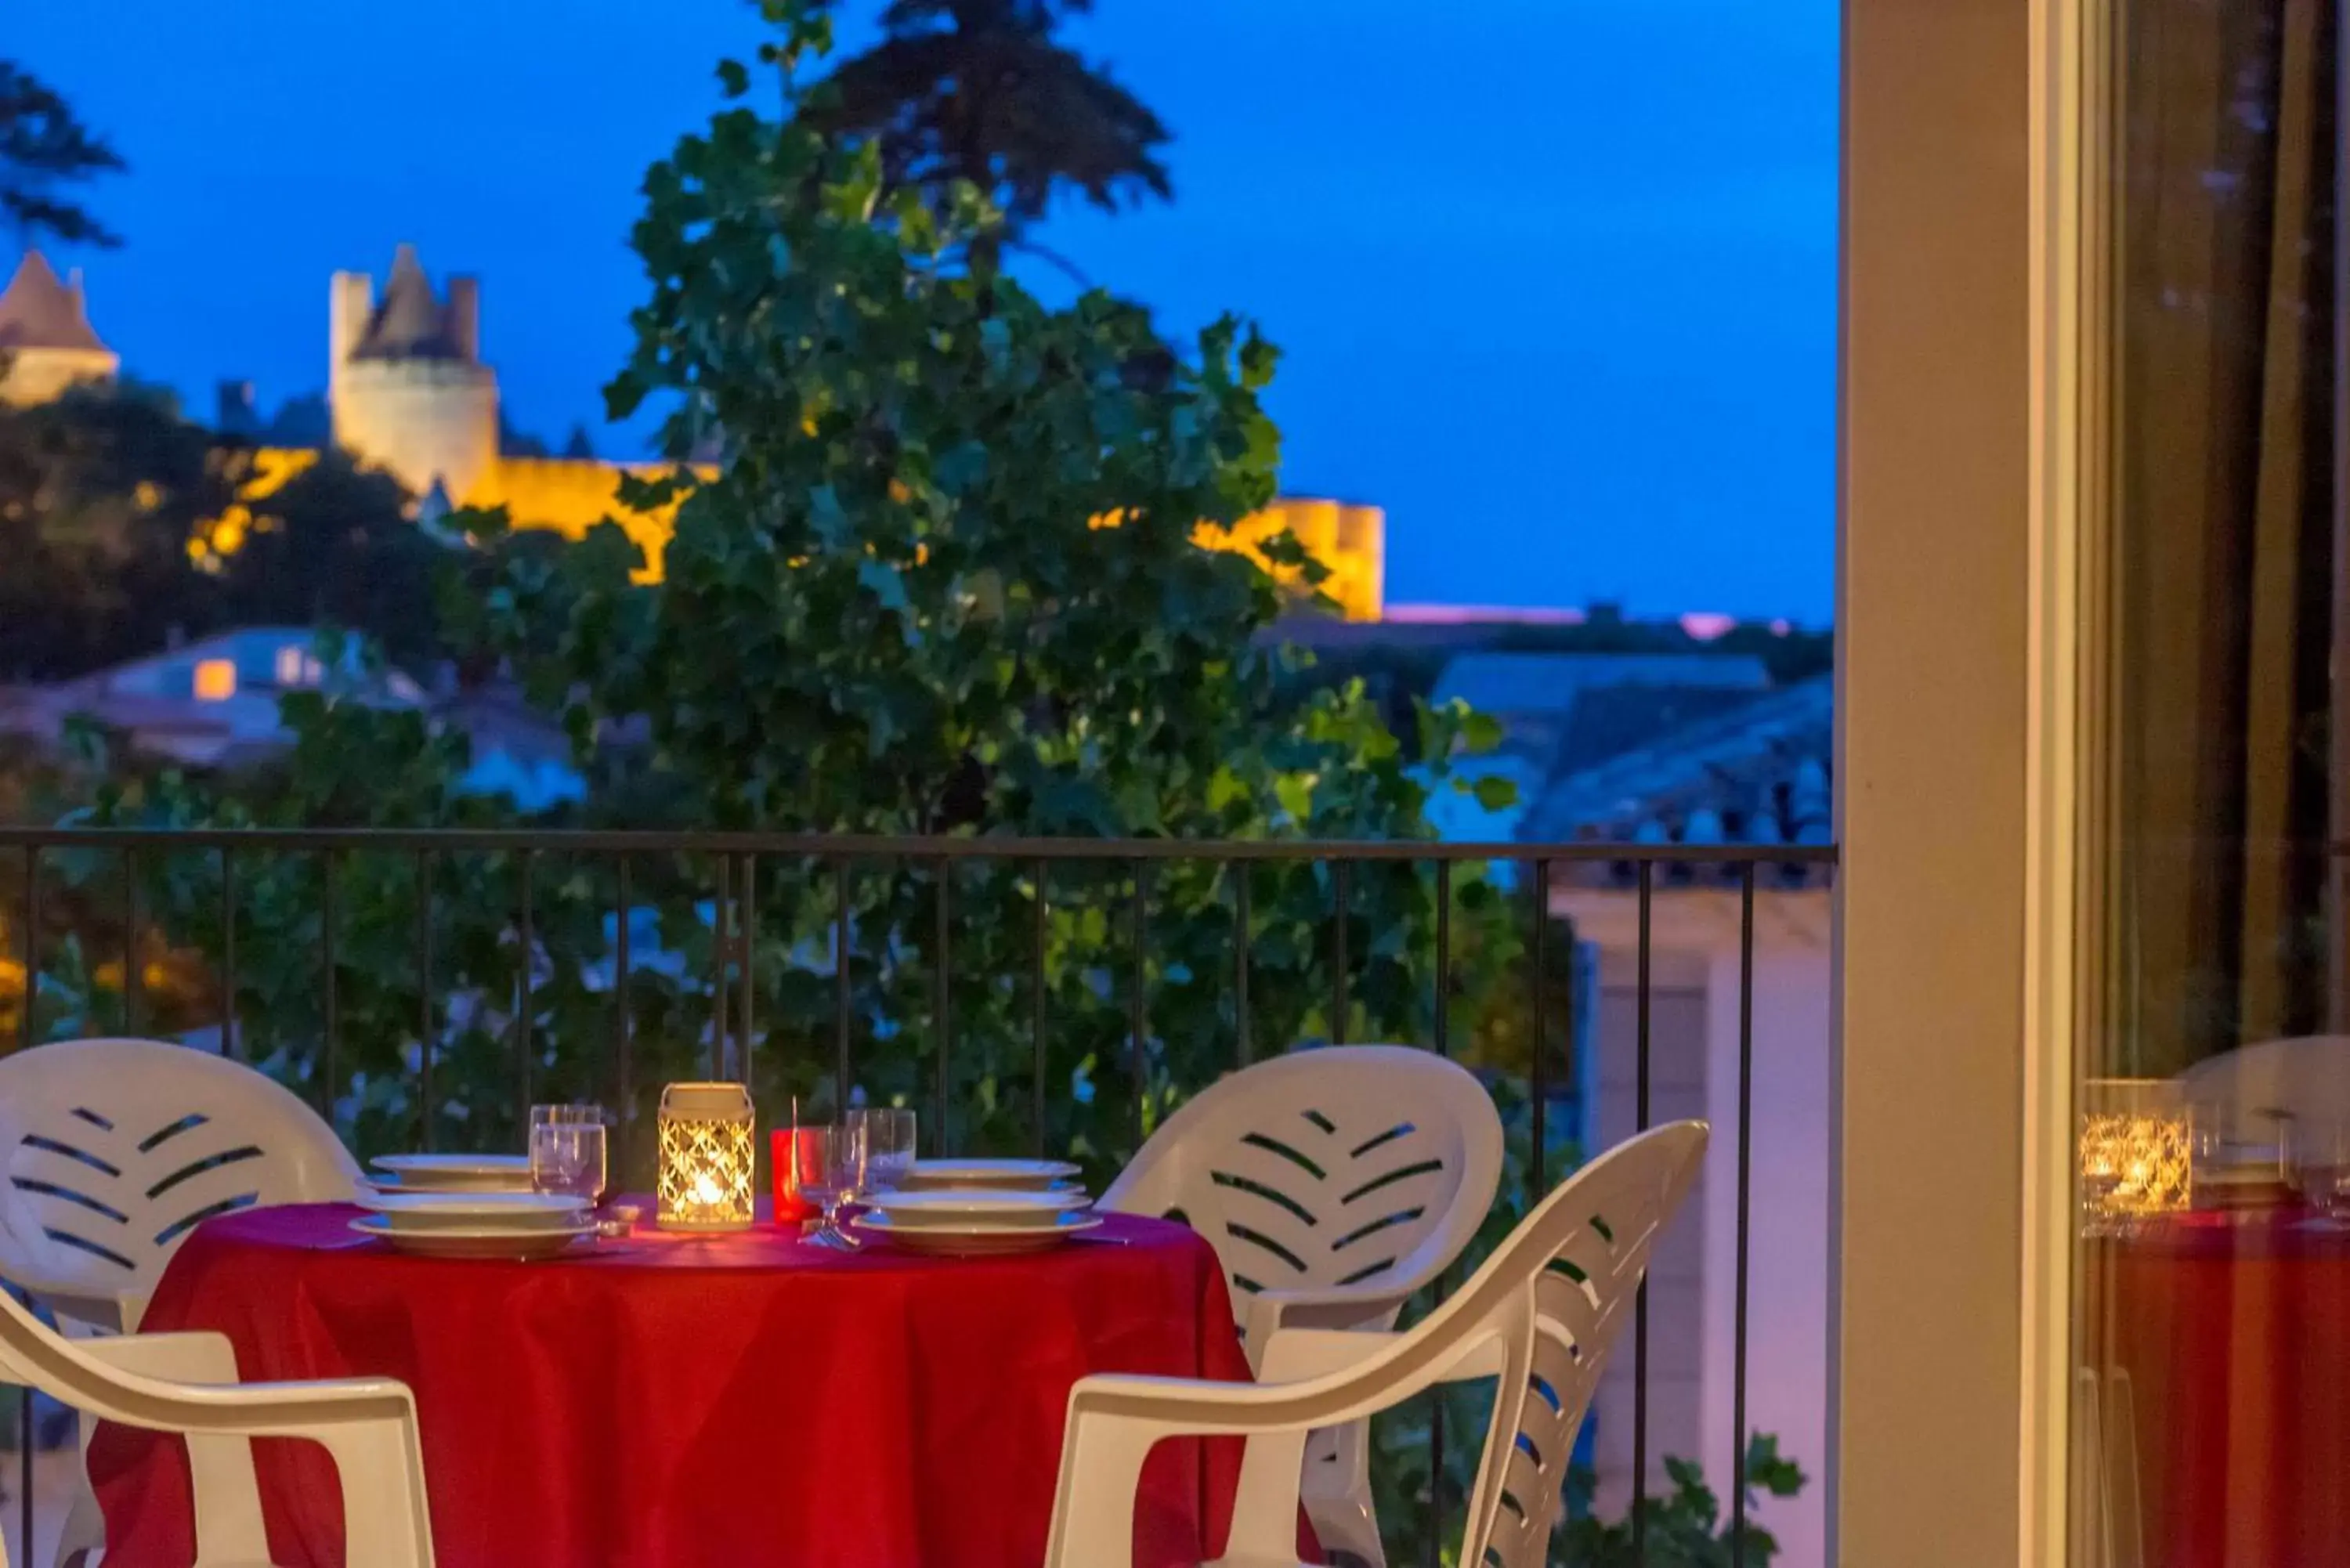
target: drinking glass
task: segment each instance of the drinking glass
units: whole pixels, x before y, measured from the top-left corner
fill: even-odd
[[[830,1186],[828,1179],[832,1129],[827,1126],[777,1127],[771,1131],[771,1162],[775,1220],[780,1224],[804,1225],[813,1213],[820,1212]]]
[[[2292,1147],[2303,1199],[2329,1226],[2350,1227],[2350,1122],[2325,1118],[2295,1124]]]
[[[903,1107],[866,1107],[847,1112],[847,1124],[857,1162],[856,1192],[858,1197],[896,1190],[913,1166],[917,1146],[916,1112]]]
[[[821,1218],[808,1236],[815,1243],[852,1251],[858,1244],[838,1227],[838,1213],[856,1192],[862,1163],[858,1140],[847,1125],[801,1127],[797,1129],[795,1166],[799,1197],[821,1209]]]
[[[608,1147],[606,1120],[600,1108],[591,1105],[539,1105],[532,1107],[528,1150],[533,1188],[537,1191],[579,1197],[592,1204],[601,1199],[608,1180]]]

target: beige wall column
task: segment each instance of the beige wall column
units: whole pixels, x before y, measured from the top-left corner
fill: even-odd
[[[2028,1484],[2026,1368],[2041,1352],[2026,1336],[2027,1217],[2041,1197],[2027,1182],[2027,1108],[2043,1064],[2033,1018],[2041,817],[2049,805],[2036,728],[2050,723],[2043,685],[2050,401],[2043,393],[2048,354],[2046,123],[2033,113],[2050,81],[2042,47],[2049,0],[1846,0],[1837,809],[1842,846],[1835,1190],[1837,1221],[1835,1560],[1845,1568],[1984,1568],[2041,1558],[2025,1542],[2041,1501]]]

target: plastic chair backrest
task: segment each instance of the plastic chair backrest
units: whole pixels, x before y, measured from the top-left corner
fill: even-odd
[[[1396,1046],[1332,1046],[1295,1052],[1232,1073],[1178,1109],[1103,1196],[1099,1206],[1119,1211],[1182,1219],[1215,1247],[1234,1292],[1365,1284],[1406,1293],[1418,1289],[1460,1254],[1491,1208],[1503,1168],[1503,1131],[1489,1094],[1471,1074],[1432,1052]]]
[[[1543,1568],[1575,1439],[1610,1350],[1627,1320],[1657,1238],[1693,1183],[1710,1135],[1704,1124],[1687,1120],[1654,1129],[1620,1145],[1581,1170],[1542,1202],[1460,1291],[1409,1334],[1440,1345],[1498,1328],[1506,1348],[1488,1436],[1470,1503],[1461,1562],[1485,1568]]]
[[[0,1272],[28,1287],[108,1298],[151,1291],[176,1246],[202,1220],[247,1206],[347,1199],[356,1192],[359,1168],[326,1123],[289,1091],[249,1067],[182,1045],[141,1040],[102,1039],[39,1045],[0,1059],[0,1116],[10,1127],[14,1146],[0,1152],[0,1172],[9,1179],[13,1205],[37,1226],[36,1238],[16,1237],[0,1225]]]
[[[2186,1070],[2178,1079],[2186,1101],[2195,1108],[2199,1131],[2207,1128],[2228,1139],[2262,1144],[2279,1141],[2293,1122],[2329,1134],[2335,1127],[2350,1127],[2350,1036],[2308,1036],[2262,1042],[2210,1056]]]

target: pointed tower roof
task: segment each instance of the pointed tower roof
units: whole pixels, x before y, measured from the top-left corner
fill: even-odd
[[[434,293],[411,244],[400,244],[382,297],[352,356],[359,358],[416,358],[463,360],[468,358],[452,330],[446,310]]]
[[[106,351],[88,322],[78,277],[72,285],[61,281],[41,253],[28,250],[5,292],[0,292],[0,349],[48,348]]]

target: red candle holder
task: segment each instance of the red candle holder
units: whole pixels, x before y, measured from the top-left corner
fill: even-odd
[[[806,1195],[810,1190],[823,1188],[828,1157],[827,1127],[776,1127],[771,1130],[771,1168],[774,1220],[777,1225],[797,1226],[821,1216],[821,1205]]]

